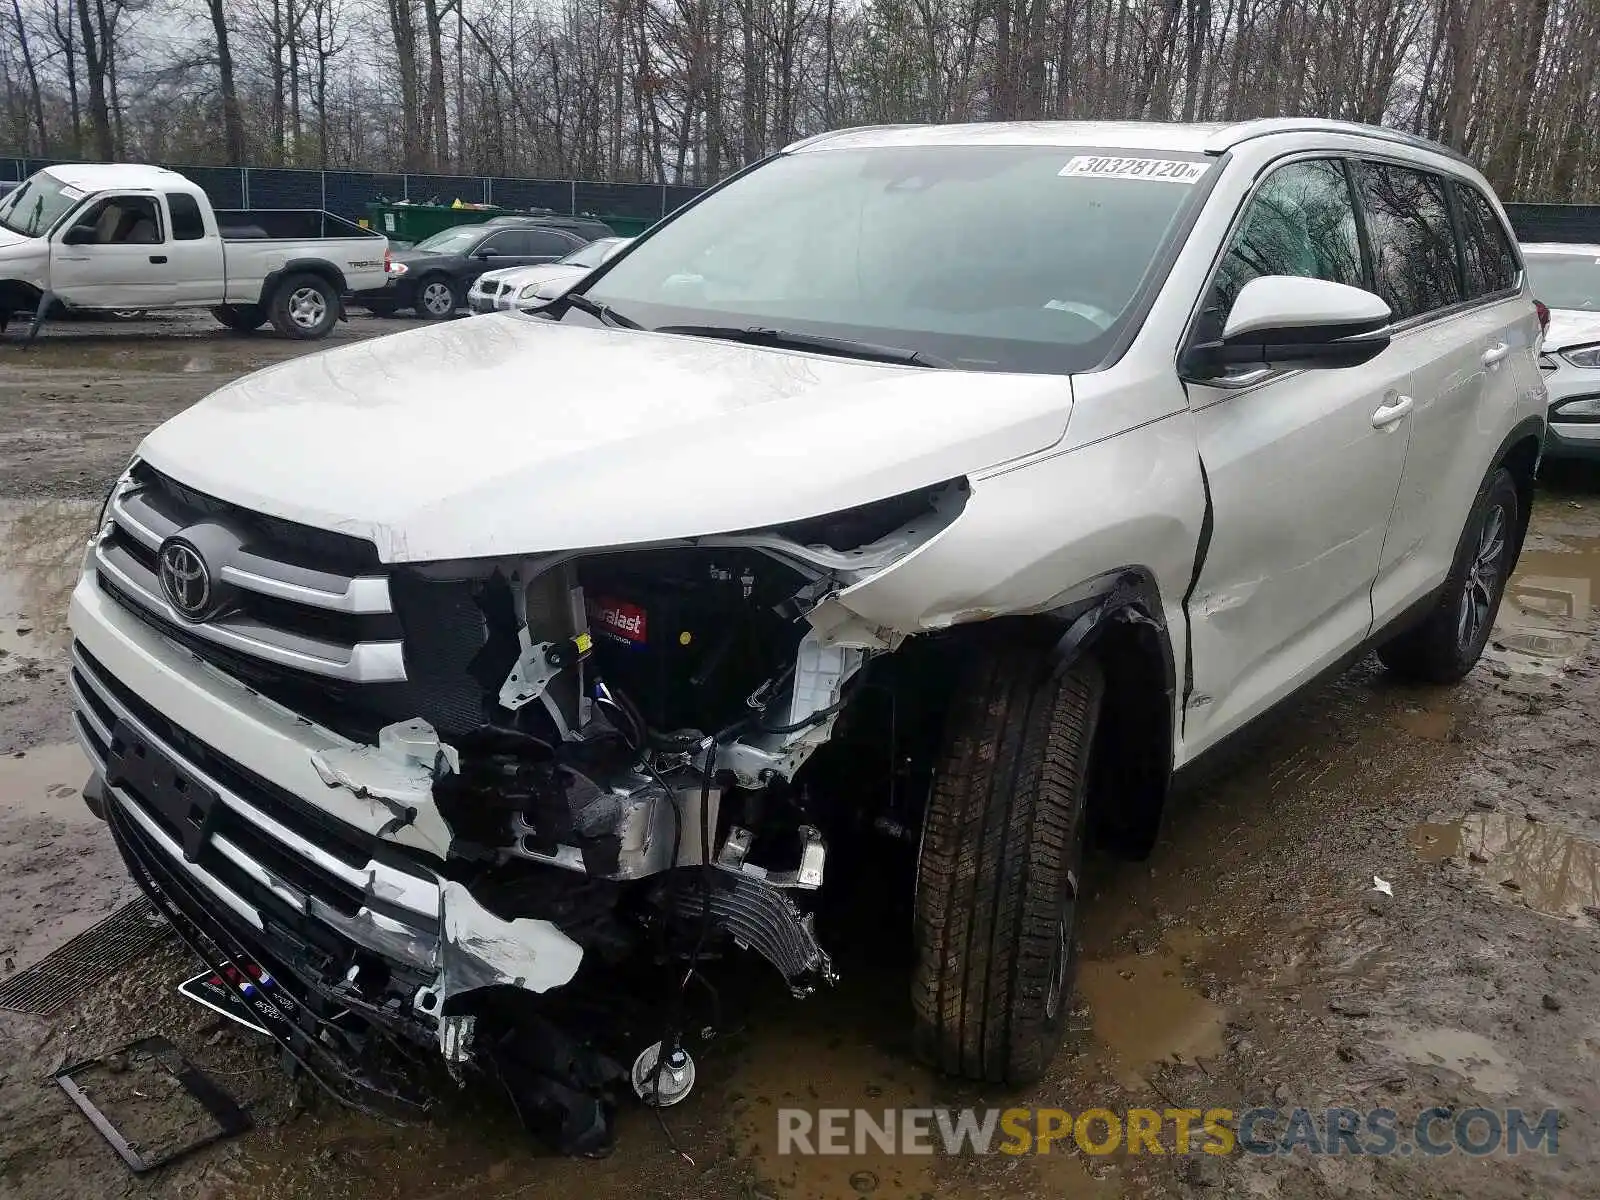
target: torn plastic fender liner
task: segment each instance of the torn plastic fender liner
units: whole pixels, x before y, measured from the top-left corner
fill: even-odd
[[[1162,643],[1168,665],[1168,695],[1173,693],[1172,653],[1158,598],[1153,595],[1154,581],[1138,570],[1131,569],[1115,574],[1109,586],[1090,601],[1089,606],[1075,616],[1045,656],[1043,662],[1043,681],[1059,680],[1100,633],[1105,622],[1114,621],[1143,625],[1155,630]]]

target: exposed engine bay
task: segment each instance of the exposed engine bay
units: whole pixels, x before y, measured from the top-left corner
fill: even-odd
[[[721,535],[684,544],[564,555],[513,564],[447,564],[430,568],[430,578],[469,583],[484,623],[471,674],[492,691],[489,720],[440,742],[432,791],[439,814],[450,830],[450,875],[496,918],[548,920],[583,948],[585,973],[646,958],[668,967],[659,1004],[662,1028],[639,1051],[630,1074],[634,1091],[648,1103],[669,1104],[687,1094],[695,1069],[682,1042],[684,993],[701,959],[738,948],[767,961],[796,998],[834,981],[834,967],[813,926],[812,897],[825,883],[829,850],[823,828],[845,803],[861,807],[857,816],[903,836],[913,816],[894,811],[895,734],[893,689],[868,677],[900,640],[873,631],[820,630],[809,618],[823,601],[903,555],[953,520],[965,498],[960,482],[780,529]],[[610,1061],[583,1080],[559,1069],[518,1106],[552,1106],[543,1127],[584,1130],[580,1140],[556,1136],[563,1149],[592,1148],[610,1111],[600,1099],[618,1074]],[[842,797],[839,764],[809,766],[861,695],[876,690],[876,755],[889,796]],[[473,1061],[473,1047],[459,1035],[500,979],[489,976],[468,986],[445,979],[437,1011],[440,1046],[454,1067]]]

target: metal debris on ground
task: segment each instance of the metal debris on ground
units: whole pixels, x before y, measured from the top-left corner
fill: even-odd
[[[167,1038],[157,1035],[138,1040],[102,1057],[80,1061],[53,1073],[56,1081],[135,1174],[147,1172],[221,1140],[250,1130],[252,1123],[249,1113],[199,1069],[189,1062]],[[198,1138],[147,1158],[135,1141],[126,1136],[92,1100],[78,1077],[98,1067],[117,1075],[127,1070],[130,1063],[146,1058],[165,1071],[203,1107],[215,1126]],[[131,1094],[148,1100],[144,1094],[134,1090]]]
[[[38,1016],[48,1016],[60,1009],[82,990],[116,972],[170,935],[171,929],[146,898],[141,897],[125,905],[56,949],[37,963],[0,983],[0,1009]]]

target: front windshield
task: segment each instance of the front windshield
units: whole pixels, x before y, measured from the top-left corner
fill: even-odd
[[[1527,254],[1525,259],[1534,297],[1551,308],[1600,312],[1600,255],[1593,253],[1565,255]]]
[[[558,261],[562,264],[586,268],[593,268],[604,262],[607,257],[624,239],[618,238],[601,238],[573,252]]]
[[[12,231],[30,237],[44,236],[57,222],[87,194],[63,183],[40,171],[26,180],[0,201],[0,224]]]
[[[419,251],[448,254],[466,252],[484,233],[483,228],[478,226],[458,226],[435,234],[415,244],[412,249]]]
[[[649,328],[686,325],[773,329],[894,347],[976,370],[1066,372],[1090,369],[1101,361],[1136,310],[1142,284],[1210,166],[1203,157],[1078,150],[1059,147],[934,145],[810,151],[779,156],[695,204],[642,240],[586,290],[587,298]]]

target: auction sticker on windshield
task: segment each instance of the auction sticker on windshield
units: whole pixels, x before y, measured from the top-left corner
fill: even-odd
[[[1058,172],[1059,176],[1151,180],[1192,184],[1204,176],[1209,167],[1209,163],[1180,160],[1081,155],[1073,158]]]

